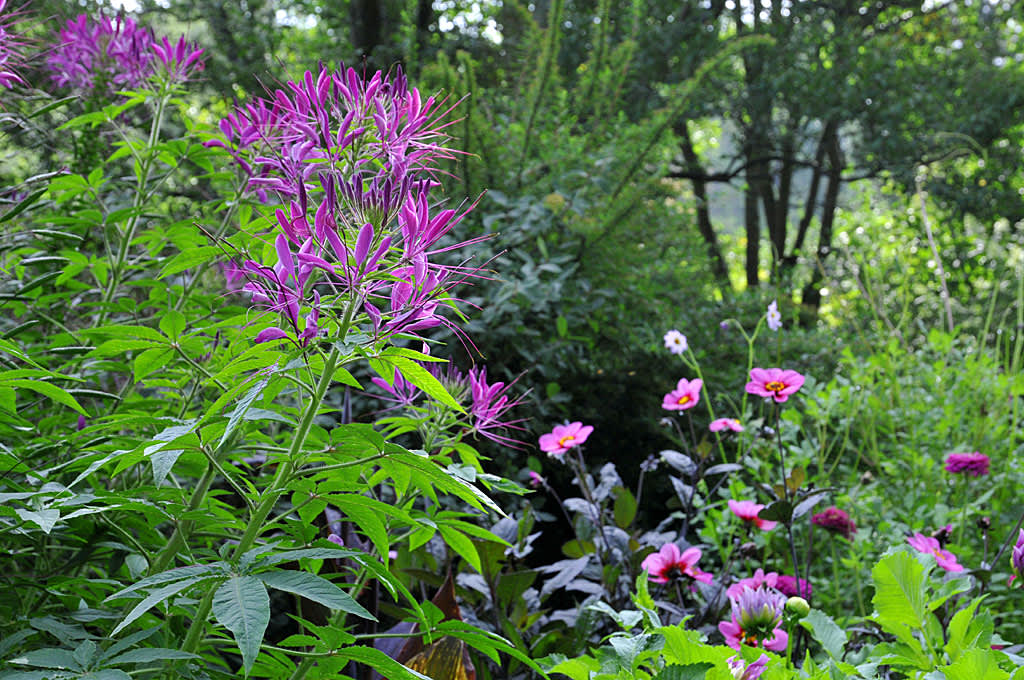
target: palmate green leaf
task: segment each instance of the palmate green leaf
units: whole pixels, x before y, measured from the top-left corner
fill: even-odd
[[[251,669],[260,648],[270,617],[270,600],[266,588],[259,578],[251,575],[233,575],[220,585],[214,595],[212,611],[217,622],[232,632],[242,657],[243,666],[246,676]]]
[[[346,592],[326,579],[308,572],[282,570],[278,571],[264,572],[254,575],[266,585],[272,588],[295,594],[318,603],[332,610],[340,610],[366,619],[377,620],[374,616],[357,602]]]
[[[872,601],[877,613],[874,618],[885,630],[895,633],[897,629],[905,627],[921,629],[925,626],[924,618],[927,612],[925,567],[904,549],[884,556],[872,570],[875,587],[875,594]]]

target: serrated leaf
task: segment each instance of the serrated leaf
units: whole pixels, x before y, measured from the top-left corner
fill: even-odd
[[[455,400],[435,377],[419,364],[412,360],[400,356],[389,355],[380,357],[385,363],[389,363],[399,370],[405,379],[439,402],[460,412],[464,412],[463,407]]]
[[[654,680],[704,680],[708,670],[714,667],[714,664],[707,662],[684,664],[686,665],[672,664],[668,665],[652,679]]]
[[[471,540],[464,534],[445,524],[438,524],[438,530],[441,534],[446,544],[457,554],[467,561],[478,573],[482,573],[482,568],[480,558],[475,546]]]
[[[201,582],[202,580],[186,579],[173,582],[148,594],[140,603],[136,605],[122,621],[116,626],[110,635],[116,635],[122,630],[145,613],[154,606],[172,597],[182,591]]]
[[[333,610],[341,610],[365,619],[378,620],[372,614],[356,602],[348,593],[329,581],[319,576],[303,571],[270,571],[254,575],[268,586],[275,589],[292,593],[313,601]]]
[[[923,627],[926,614],[926,587],[925,568],[919,561],[904,550],[884,556],[872,570],[875,586],[875,593],[872,601],[876,611],[875,620],[887,631],[897,633],[896,629],[906,626],[919,629]]]
[[[168,309],[162,316],[159,323],[160,330],[166,335],[173,340],[177,338],[185,330],[186,322],[184,315],[176,309]]]
[[[242,657],[244,671],[247,676],[251,669],[259,652],[270,617],[270,601],[266,588],[260,579],[251,575],[233,575],[220,585],[214,595],[212,611],[216,620],[233,634]]]
[[[829,616],[817,609],[811,609],[807,616],[800,621],[800,625],[807,629],[829,655],[837,660],[841,660],[847,640],[847,635]]]

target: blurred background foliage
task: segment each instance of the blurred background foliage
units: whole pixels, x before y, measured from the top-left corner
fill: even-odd
[[[376,69],[403,68],[423,91],[436,91],[459,109],[460,120],[447,129],[465,153],[444,170],[457,179],[450,204],[477,202],[459,236],[493,234],[475,256],[493,262],[494,276],[468,288],[470,344],[451,338],[448,345],[461,366],[484,361],[490,375],[532,390],[523,414],[529,417],[525,441],[567,417],[601,424],[587,455],[636,462],[665,445],[657,402],[681,375],[668,374],[660,336],[671,327],[686,333],[716,391],[737,389],[744,379],[746,347],[737,330],[719,326],[728,317],[751,329],[770,301],[777,298],[787,327],[781,337],[758,341],[789,365],[828,381],[847,346],[859,357],[876,351],[879,336],[896,337],[907,352],[926,345],[927,328],[946,325],[934,254],[921,218],[925,200],[956,323],[978,336],[979,346],[1016,339],[1014,308],[1020,275],[1024,180],[1020,160],[1024,130],[1023,5],[992,0],[895,1],[599,0],[337,0],[138,0],[127,7],[161,34],[184,30],[207,49],[207,64],[192,116],[217,121],[229,96],[241,101],[322,61]],[[96,0],[37,0],[31,4],[30,29],[44,35],[73,14],[94,9],[120,11]],[[42,116],[33,129],[15,130],[6,143],[36,149],[61,121]],[[3,180],[23,180],[25,168],[2,161]],[[525,458],[502,456],[506,474],[523,467]],[[53,172],[75,161],[58,156],[48,161]],[[620,468],[626,480],[638,473],[628,462]]]

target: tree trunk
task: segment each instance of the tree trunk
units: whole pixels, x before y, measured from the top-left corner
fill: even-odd
[[[731,287],[727,266],[710,219],[709,202],[707,192],[707,183],[702,177],[705,171],[694,148],[688,128],[688,121],[684,119],[676,122],[675,131],[679,135],[681,150],[692,177],[693,190],[696,201],[696,219],[699,232],[704,240],[711,263],[711,270],[718,285],[723,294],[731,292]]]
[[[783,263],[788,270],[794,267],[802,249],[808,231],[818,204],[818,197],[821,179],[824,173],[824,166],[827,149],[836,133],[839,124],[834,119],[827,122],[822,132],[816,152],[813,171],[803,215],[801,219],[791,253],[785,259]]]
[[[350,31],[352,43],[360,60],[371,60],[373,49],[380,43],[383,19],[383,10],[381,0],[351,0],[350,7],[350,14],[351,26]]]
[[[745,264],[746,282],[748,288],[755,288],[759,286],[759,254],[760,228],[760,218],[758,208],[758,196],[750,177],[748,168],[747,185],[745,189],[745,197],[744,206],[746,239],[747,237]]]
[[[842,152],[838,135],[833,129],[826,147],[829,165],[828,174],[828,182],[822,207],[820,232],[815,264],[810,282],[804,287],[801,298],[804,309],[804,323],[808,324],[816,320],[821,301],[820,285],[823,279],[824,262],[831,250],[834,221],[841,181],[842,162]]]

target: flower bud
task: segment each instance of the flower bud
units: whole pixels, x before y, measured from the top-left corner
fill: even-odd
[[[785,608],[786,614],[794,619],[798,620],[807,616],[810,611],[810,604],[802,597],[792,596],[786,601]]]

